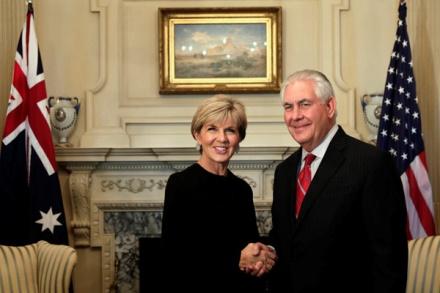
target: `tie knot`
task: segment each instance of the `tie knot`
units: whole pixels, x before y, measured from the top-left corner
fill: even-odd
[[[316,157],[316,156],[310,153],[308,154],[307,154],[304,160],[305,160],[305,164],[306,166],[310,166],[313,161]]]

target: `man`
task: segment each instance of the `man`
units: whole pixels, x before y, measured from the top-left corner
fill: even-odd
[[[349,136],[336,123],[336,101],[332,86],[324,74],[313,70],[303,70],[289,76],[283,86],[281,93],[283,101],[285,123],[292,137],[302,147],[276,167],[272,212],[273,226],[270,236],[279,258],[272,272],[272,288],[274,292],[351,292],[390,292],[394,293],[405,292],[407,264],[406,213],[403,192],[400,179],[388,154],[382,153],[374,147]],[[309,165],[304,167],[306,154],[312,154]]]

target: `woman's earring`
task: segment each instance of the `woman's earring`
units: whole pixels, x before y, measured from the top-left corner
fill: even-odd
[[[237,147],[235,151],[235,154],[239,154],[238,153],[240,149],[240,145],[237,145]]]
[[[195,147],[198,152],[199,150],[199,153],[201,149],[201,145],[197,142]]]

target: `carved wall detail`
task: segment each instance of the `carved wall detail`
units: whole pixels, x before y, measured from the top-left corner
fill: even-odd
[[[71,226],[73,230],[74,236],[74,242],[75,246],[90,246],[90,202],[89,189],[91,181],[90,171],[86,170],[87,171],[82,171],[72,172],[69,178],[70,189],[71,199],[71,203],[73,211],[72,215]]]
[[[167,180],[158,180],[150,179],[148,182],[148,186],[146,180],[138,178],[134,178],[130,179],[124,180],[121,179],[113,181],[114,180],[101,180],[101,189],[103,192],[112,191],[116,189],[119,191],[126,190],[132,193],[137,193],[141,192],[145,190],[149,190],[150,192],[155,188],[161,190],[165,188]]]

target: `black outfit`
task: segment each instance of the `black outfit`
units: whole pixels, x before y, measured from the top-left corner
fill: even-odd
[[[247,275],[239,270],[240,252],[248,243],[258,241],[258,232],[251,188],[246,182],[228,171],[226,176],[221,176],[210,173],[197,164],[193,164],[188,168],[169,177],[166,188],[162,227],[162,238],[165,266],[165,286],[177,287],[180,292],[260,292],[262,280]]]
[[[340,127],[328,148],[313,178],[303,202],[298,220],[294,214],[297,172],[301,157],[301,149],[293,154],[279,165],[275,171],[273,204],[272,209],[273,228],[270,235],[277,252],[279,260],[272,272],[274,292],[310,293],[327,292],[350,293],[354,292],[371,293],[385,292],[392,293],[405,293],[407,266],[407,243],[405,231],[406,213],[403,190],[399,176],[389,155],[379,151],[374,147],[348,136]]]

